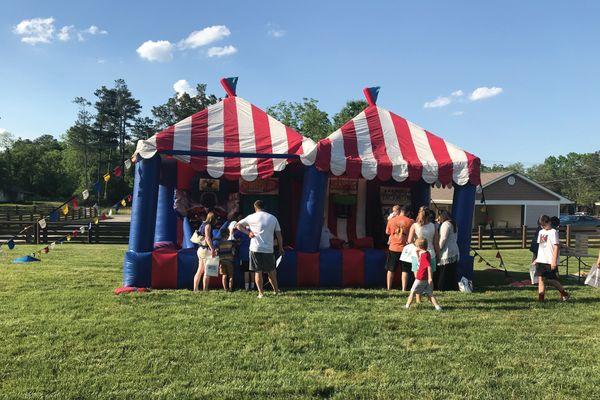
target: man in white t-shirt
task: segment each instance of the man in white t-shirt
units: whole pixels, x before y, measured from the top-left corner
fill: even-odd
[[[538,278],[538,289],[539,301],[544,301],[545,297],[545,285],[548,284],[558,289],[561,295],[561,301],[567,301],[570,297],[558,280],[559,245],[560,247],[558,232],[552,227],[550,217],[546,215],[542,215],[538,221],[542,229],[539,231],[537,239],[538,246],[537,256],[534,262]]]
[[[276,271],[276,263],[274,253],[274,237],[277,237],[279,252],[283,256],[283,243],[280,226],[276,217],[268,213],[263,210],[263,201],[257,200],[254,204],[255,212],[238,222],[236,226],[238,230],[246,234],[250,237],[250,271],[256,272],[255,277],[256,285],[259,292],[258,297],[262,298],[264,294],[262,273],[267,273],[271,284],[276,294],[279,293]]]

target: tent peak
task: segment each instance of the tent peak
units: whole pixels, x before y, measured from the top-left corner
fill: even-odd
[[[373,106],[377,104],[376,103],[378,95],[380,89],[379,85],[374,87],[368,87],[363,89],[363,92],[369,106]]]
[[[236,95],[236,89],[238,78],[239,77],[229,77],[227,78],[223,78],[219,81],[227,94],[228,97],[235,97]]]

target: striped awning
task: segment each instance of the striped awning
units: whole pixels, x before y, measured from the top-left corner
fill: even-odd
[[[151,158],[155,153],[170,155],[182,162],[190,164],[196,171],[206,171],[212,178],[241,179],[250,181],[271,176],[277,171],[282,171],[288,163],[300,159],[304,165],[313,165],[316,154],[316,143],[280,122],[249,102],[233,94],[221,101],[165,129],[146,140],[140,140],[137,145],[136,153],[145,158]]]
[[[319,141],[317,147],[316,167],[322,171],[330,171],[334,176],[361,177],[371,181],[375,177],[386,182],[391,178],[400,182],[407,180],[414,181],[421,179],[428,183],[446,186],[453,182],[461,186],[469,182],[476,185],[480,183],[480,159],[405,119],[376,105],[370,100],[370,105],[362,112],[326,138]]]

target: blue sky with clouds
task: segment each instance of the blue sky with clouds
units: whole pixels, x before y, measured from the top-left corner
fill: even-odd
[[[50,133],[59,137],[75,118],[76,109],[70,101],[78,95],[92,99],[94,89],[124,77],[146,113],[174,93],[174,83],[185,79],[190,84],[207,82],[209,91],[224,95],[217,81],[224,76],[239,76],[238,94],[263,109],[281,100],[298,100],[312,96],[332,115],[349,99],[360,98],[363,86],[381,85],[378,104],[480,156],[484,162],[539,162],[549,155],[600,150],[600,113],[596,96],[600,92],[600,1],[303,1],[304,2],[125,1],[2,1],[0,16],[0,128],[25,138]],[[185,89],[187,83],[180,81],[176,88]]]

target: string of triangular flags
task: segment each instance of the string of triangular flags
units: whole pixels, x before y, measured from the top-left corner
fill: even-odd
[[[503,269],[506,276],[510,276],[507,270],[502,256],[499,249],[494,232],[493,225],[493,221],[489,214],[486,201],[483,185],[480,185],[481,191],[481,202],[483,205],[481,210],[486,216],[486,223],[489,224],[490,232],[490,239],[493,241],[494,247],[497,251],[496,255],[495,257],[500,260],[498,265]],[[479,263],[483,259],[480,255],[479,257]],[[490,265],[489,264],[486,260],[486,264]]]
[[[2,246],[6,245],[10,250],[14,249],[16,245],[15,240],[21,235],[37,223],[41,229],[45,229],[47,225],[47,220],[51,222],[57,222],[59,219],[59,212],[66,216],[69,212],[71,208],[75,210],[79,208],[79,202],[77,194],[73,196],[61,204],[57,206],[46,214],[41,215],[37,222],[27,226],[17,233],[0,243],[0,252],[2,252]],[[127,159],[122,163],[103,175],[102,180],[106,183],[110,180],[112,176],[118,177],[122,177],[124,171],[129,170],[135,161],[135,155],[131,159]],[[81,198],[86,201],[93,192],[101,194],[102,190],[101,180],[93,183],[91,190],[86,189],[81,192]],[[112,215],[113,206],[109,210],[109,215]],[[97,203],[93,206],[98,208]],[[121,199],[118,204],[123,203]],[[125,199],[132,195],[128,195]]]
[[[95,226],[109,217],[113,215],[113,210],[118,211],[121,207],[125,207],[132,202],[133,198],[132,194],[128,194],[112,206],[103,210],[102,212],[98,211],[98,216],[94,217],[90,222],[75,228],[68,234],[33,252],[28,254],[30,257],[37,258],[43,254],[47,254],[57,246],[55,245],[62,245],[65,241],[70,242],[73,238],[77,238],[80,234],[84,234],[89,231]],[[97,204],[93,206],[97,208]]]

